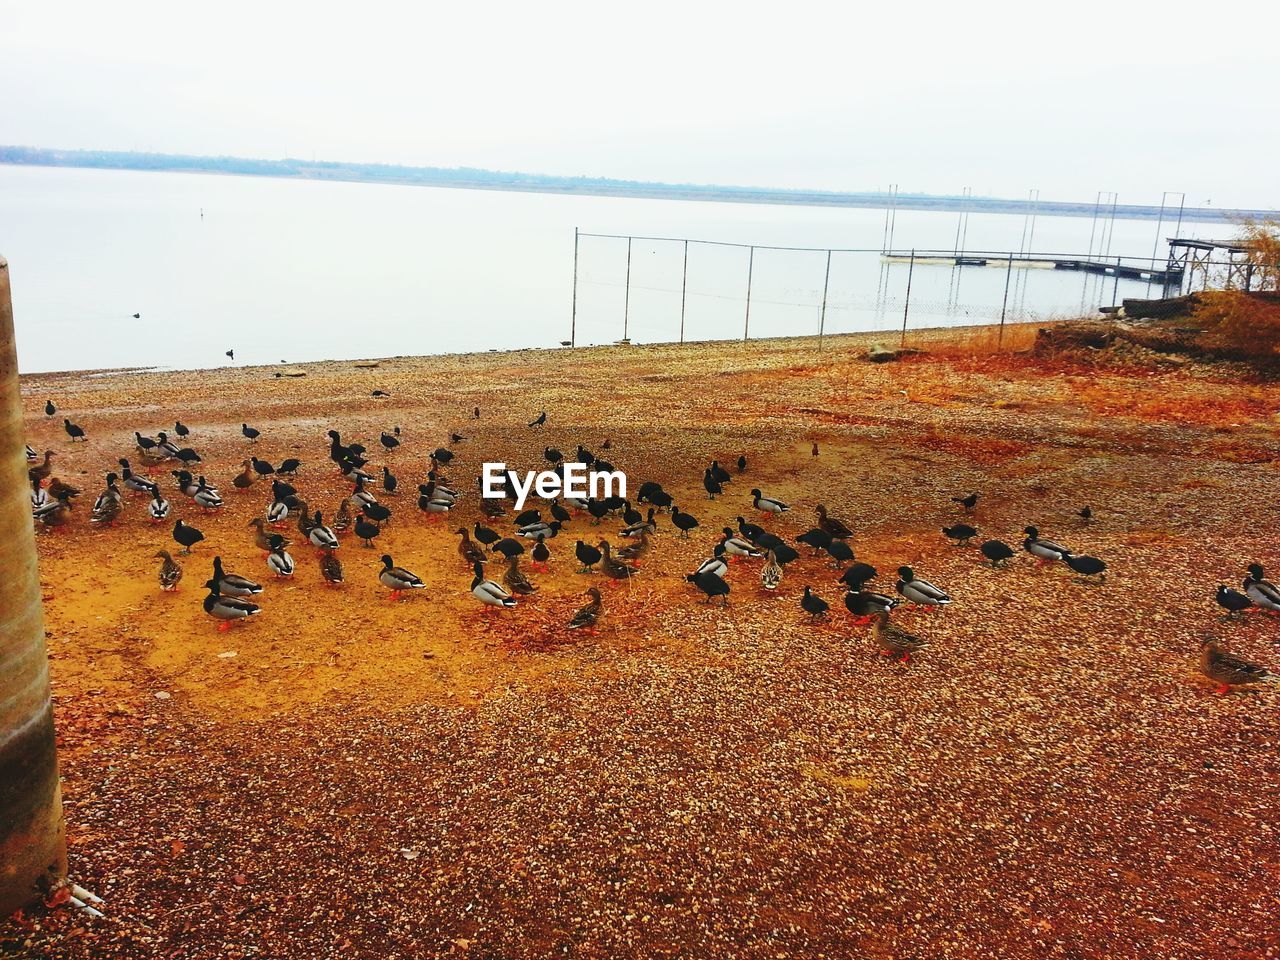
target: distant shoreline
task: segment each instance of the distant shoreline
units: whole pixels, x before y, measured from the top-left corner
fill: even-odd
[[[470,168],[446,168],[297,160],[273,160],[106,151],[62,150],[0,145],[0,165],[195,173],[366,183],[642,199],[886,209],[893,199],[887,193],[789,190],[712,185],[676,184],[505,172]],[[895,204],[898,209],[943,212],[965,211],[996,214],[1094,217],[1095,204],[1067,201],[1031,201],[986,197],[967,198],[921,194],[900,194]],[[1183,210],[1182,221],[1230,223],[1237,220],[1274,218],[1276,211],[1256,209],[1208,209],[1196,207]],[[1125,204],[1115,206],[1115,216],[1120,219],[1155,220],[1162,216],[1159,206]],[[1177,219],[1177,209],[1164,209],[1163,218],[1171,224]],[[1102,207],[1099,216],[1110,216],[1110,207]]]

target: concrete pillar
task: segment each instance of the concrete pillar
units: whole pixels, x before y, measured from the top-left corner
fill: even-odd
[[[65,841],[35,545],[26,472],[8,264],[0,257],[0,919],[35,900],[66,875]]]

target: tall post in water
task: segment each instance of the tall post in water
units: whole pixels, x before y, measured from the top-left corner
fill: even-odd
[[[66,875],[65,840],[35,544],[28,498],[22,422],[8,266],[0,257],[0,567],[4,572],[0,579],[0,918],[34,901]]]
[[[573,284],[572,299],[571,322],[571,330],[570,347],[576,346],[576,298],[578,274],[579,242],[579,232],[580,228],[575,227],[574,257],[573,260]]]
[[[743,337],[744,343],[748,338],[750,309],[754,254],[755,247],[751,246],[749,253],[749,259],[747,285],[746,300],[746,306],[744,320],[744,333]]]
[[[632,238],[628,236],[625,289],[624,298],[624,322],[623,339],[625,342],[628,338],[629,320],[629,288],[631,268]]]
[[[910,256],[909,266],[904,303],[903,325],[901,339],[901,345],[905,346],[911,288],[915,255],[915,249],[912,248]]]
[[[681,298],[680,331],[680,343],[683,344],[684,340],[685,314],[686,307],[687,285],[688,241],[686,238],[683,242],[684,251],[683,256],[682,285]]]
[[[820,315],[819,342],[819,351],[823,346],[823,342],[825,323],[825,312],[826,312],[832,251],[828,249],[827,253],[822,300]]]
[[[1006,281],[1000,319],[997,350],[1002,349],[1003,336],[1006,318],[1007,307],[1011,276],[1013,255],[1012,251],[1009,252],[1006,276]]]

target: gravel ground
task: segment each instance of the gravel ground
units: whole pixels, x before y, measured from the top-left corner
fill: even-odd
[[[264,369],[24,377],[31,444],[58,452],[54,473],[85,488],[69,531],[40,537],[73,878],[107,900],[105,921],[40,910],[0,925],[0,954],[29,958],[792,957],[1280,957],[1278,686],[1218,697],[1196,669],[1199,637],[1213,631],[1234,652],[1280,668],[1280,621],[1258,613],[1227,624],[1211,598],[1218,582],[1237,584],[1251,559],[1276,567],[1280,388],[1210,367],[1131,368],[946,349],[879,366],[860,359],[869,337],[834,337],[819,354],[810,340],[620,348],[303,365],[301,379]],[[576,518],[552,544],[553,570],[513,612],[480,613],[451,531],[479,517],[474,494],[445,522],[427,522],[412,501],[429,453],[456,431],[465,435],[448,477],[469,492],[481,459],[537,468],[542,446],[602,448],[636,485],[655,478],[703,523],[685,542],[664,518],[637,579],[603,588],[606,612],[595,637],[563,629],[599,575],[578,575],[573,540],[615,535],[619,523]],[[268,578],[246,525],[269,498],[265,483],[237,495],[229,483],[244,456],[303,458],[299,490],[328,517],[349,488],[327,464],[325,429],[367,443],[399,424],[404,446],[386,458],[404,488],[380,545],[427,582],[426,591],[393,605],[376,581],[377,551],[344,541],[345,589],[324,590],[311,551],[298,548],[294,582],[268,583],[255,621],[219,634],[198,605],[215,551],[233,572]],[[901,609],[894,622],[932,642],[908,664],[890,664],[845,612],[831,563],[803,549],[774,596],[761,590],[758,561],[733,565],[730,608],[707,607],[681,576],[708,555],[720,527],[749,511],[752,485],[792,503],[792,512],[762,525],[790,538],[809,528],[818,502],[852,525],[857,558],[876,564],[885,590],[903,562],[956,597],[942,613]],[[205,517],[174,492],[175,511],[205,531],[177,596],[159,593],[152,554],[173,544],[135,495],[120,526],[100,531],[86,521],[103,472],[132,451],[132,430],[155,432],[181,416],[228,506]],[[982,566],[976,548],[951,547],[938,529],[964,516],[950,497],[981,492],[969,523],[1017,546],[1024,524],[1109,562],[1105,585],[1086,584],[1020,554],[1005,571]],[[702,468],[746,454],[750,467],[713,503],[701,489]],[[811,625],[797,604],[806,583],[833,605],[829,618]],[[67,443],[61,413],[87,428],[89,444]],[[252,448],[238,432],[243,420],[263,431]],[[546,429],[524,426],[546,408]]]

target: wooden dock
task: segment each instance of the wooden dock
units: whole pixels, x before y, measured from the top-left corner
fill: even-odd
[[[924,251],[888,251],[882,254],[882,262],[961,267],[993,267],[1008,268],[1010,264],[1017,269],[1043,269],[1068,270],[1149,282],[1160,286],[1179,284],[1183,276],[1183,266],[1179,263],[1162,264],[1159,268],[1148,264],[1125,263],[1122,258],[1103,260],[1098,258],[1008,253],[983,253]]]

